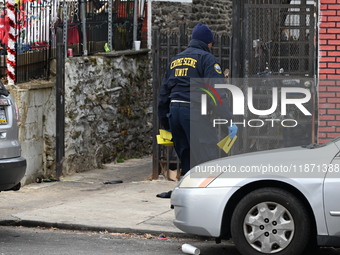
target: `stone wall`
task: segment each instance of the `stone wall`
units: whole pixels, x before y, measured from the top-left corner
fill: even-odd
[[[106,53],[95,56],[70,58],[66,59],[65,74],[65,158],[63,162],[63,175],[100,168],[103,163],[123,160],[127,158],[139,157],[151,154],[152,150],[152,86],[150,72],[150,58],[148,49],[138,51],[125,51]],[[54,178],[56,171],[55,157],[56,153],[56,106],[55,81],[46,82],[42,81],[33,81],[26,84],[19,84],[15,86],[7,86],[15,98],[18,106],[20,115],[19,130],[19,137],[22,147],[22,156],[27,159],[27,172],[21,183],[27,184],[35,181],[36,177],[49,178]]]
[[[212,0],[208,1],[204,0],[193,0],[193,7],[192,14],[188,23],[188,27],[190,28],[194,27],[197,23],[203,23],[209,26],[215,33],[224,32],[231,33],[232,15],[232,0]]]
[[[29,83],[21,84],[14,86],[7,86],[11,94],[13,95],[18,106],[20,119],[19,120],[19,138],[22,148],[22,155],[27,159],[27,168],[26,173],[22,181],[22,184],[34,182],[36,177],[41,176],[49,176],[51,171],[55,171],[54,163],[55,153],[55,86],[55,82],[33,81]]]
[[[193,0],[193,3],[185,3],[161,1],[152,1],[152,21],[153,25],[157,25],[162,30],[173,31],[177,31],[180,23],[185,23],[189,33],[190,33],[193,27],[198,23],[205,23],[216,33],[224,32],[231,33],[232,15],[232,0],[213,0],[209,1],[203,0]]]
[[[83,171],[100,167],[102,163],[114,161],[151,154],[152,146],[152,89],[150,65],[148,50],[139,51],[125,51],[114,53],[106,53],[96,56],[77,58],[68,58],[65,65],[66,75],[65,99],[67,103],[65,111],[66,123],[66,137],[65,160],[63,164],[63,169],[66,174],[76,171]]]
[[[192,12],[192,3],[183,3],[175,2],[177,3],[153,1],[152,4],[152,24],[158,26],[161,31],[177,32],[179,25],[183,23],[187,23],[190,19]]]

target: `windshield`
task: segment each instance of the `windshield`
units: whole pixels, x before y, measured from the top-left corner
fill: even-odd
[[[339,137],[332,139],[332,140],[327,142],[323,144],[313,144],[315,145],[311,147],[311,149],[324,147],[337,142],[340,141],[340,135]]]

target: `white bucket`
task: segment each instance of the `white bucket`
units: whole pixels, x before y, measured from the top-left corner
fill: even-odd
[[[134,49],[136,50],[140,50],[141,41],[135,41],[134,44]]]

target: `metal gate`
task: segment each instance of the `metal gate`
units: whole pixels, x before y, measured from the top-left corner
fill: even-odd
[[[167,32],[161,32],[157,29],[153,29],[153,48],[152,52],[153,60],[153,129],[153,171],[152,178],[157,179],[162,170],[161,168],[170,169],[179,169],[179,162],[175,152],[174,152],[173,147],[158,145],[155,139],[159,131],[158,108],[157,110],[158,99],[162,78],[171,59],[178,53],[186,49],[191,38],[191,34],[188,33],[184,25],[181,25],[178,32],[169,33]],[[212,52],[219,61],[223,69],[229,68],[230,64],[230,36],[226,34],[215,34],[215,41]]]
[[[232,154],[236,154],[301,145],[306,145],[315,141],[316,125],[316,58],[316,9],[313,1],[305,0],[246,0],[242,1],[233,1],[233,34],[230,41],[230,37],[226,35],[219,36],[212,52],[219,60],[223,68],[229,68],[231,72],[231,83],[239,87],[245,96],[245,114],[241,117],[235,115],[235,121],[239,123],[239,137],[232,150]],[[173,56],[187,47],[190,36],[185,33],[185,29],[181,27],[179,33],[169,34],[163,34],[157,30],[153,30],[153,54],[154,120],[154,137],[156,137],[159,127],[157,112],[157,105],[159,89],[163,75],[168,63]],[[287,118],[296,120],[298,124],[294,127],[289,128],[281,125],[272,126],[273,120],[285,121],[281,117],[276,116],[281,112],[267,116],[256,115],[249,111],[248,106],[247,95],[249,87],[253,87],[253,96],[252,103],[255,109],[262,110],[269,109],[272,104],[273,87],[277,87],[279,95],[283,87],[308,88],[311,94],[311,99],[303,105],[312,115],[308,116],[287,105]],[[159,146],[154,142],[154,153],[153,178],[158,178],[161,163],[168,169],[171,163],[178,164],[177,160],[171,161],[172,151],[167,147]],[[257,128],[243,124],[254,120],[265,123]],[[291,97],[298,99],[301,95],[290,93]],[[253,126],[258,124],[251,122]]]
[[[244,9],[244,69],[243,71],[244,77],[258,74],[268,69],[272,72],[304,77],[313,77],[315,69],[315,55],[314,44],[315,34],[314,5],[300,4],[245,4]]]
[[[273,114],[269,116],[257,116],[249,111],[247,98],[245,102],[245,109],[247,109],[243,117],[236,117],[239,123],[256,120],[262,123],[266,119],[270,121],[257,129],[248,125],[239,125],[239,138],[234,149],[234,154],[309,144],[315,141],[316,125],[315,99],[316,87],[316,27],[315,19],[316,13],[314,2],[305,0],[260,0],[247,0],[243,1],[235,1],[234,6],[233,43],[233,51],[232,78],[242,78],[238,85],[246,95],[250,86],[253,90],[252,105],[258,109],[269,109],[272,104],[272,93],[273,87],[278,88],[279,95],[282,87],[293,87],[308,88],[312,95],[310,101],[303,105],[313,116],[306,116],[295,109],[288,109],[287,118],[292,118],[299,123],[295,128],[288,128],[281,125],[271,126],[274,119],[282,121],[283,117]],[[300,96],[291,93],[292,98]]]

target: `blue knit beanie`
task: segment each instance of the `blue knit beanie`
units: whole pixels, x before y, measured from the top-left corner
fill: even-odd
[[[206,43],[207,44],[214,42],[214,36],[212,32],[208,26],[203,24],[197,24],[194,28],[192,34],[192,39],[195,39],[200,40]]]

